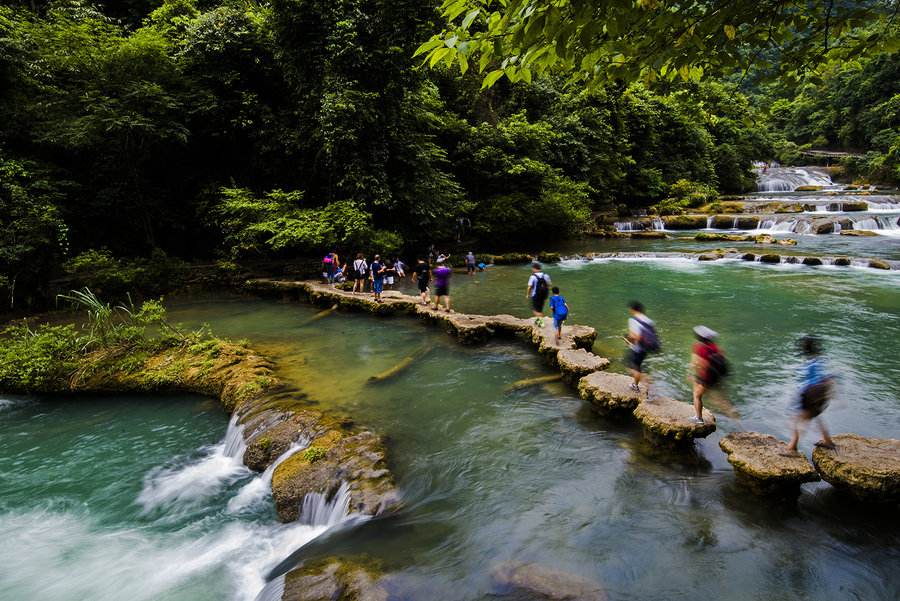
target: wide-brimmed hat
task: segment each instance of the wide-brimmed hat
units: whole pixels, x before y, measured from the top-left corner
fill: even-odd
[[[708,340],[713,340],[718,337],[718,333],[711,329],[705,326],[701,325],[693,328],[693,332],[699,337]]]

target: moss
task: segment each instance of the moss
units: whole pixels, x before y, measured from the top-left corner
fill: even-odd
[[[890,270],[891,268],[890,264],[885,261],[876,259],[869,260],[868,266],[871,268],[885,270]]]
[[[256,440],[256,444],[259,447],[261,451],[268,453],[271,449],[274,443],[270,437],[266,436],[261,436]]]
[[[322,459],[326,456],[326,450],[319,446],[311,446],[304,450],[302,454],[304,460],[310,463],[314,463]]]

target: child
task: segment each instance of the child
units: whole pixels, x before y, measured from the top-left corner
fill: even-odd
[[[554,327],[556,331],[556,343],[560,342],[563,323],[568,316],[569,308],[564,297],[560,295],[560,289],[557,287],[553,287],[550,302],[550,307],[554,323]]]
[[[827,372],[821,356],[822,351],[819,339],[812,336],[804,336],[800,341],[800,349],[806,360],[802,369],[801,388],[792,405],[791,409],[794,414],[793,425],[793,432],[789,447],[789,452],[796,452],[800,436],[806,423],[818,418],[818,424],[822,434],[822,440],[815,445],[834,450],[835,446],[823,421],[819,416],[827,406],[830,398],[833,381],[833,377]]]

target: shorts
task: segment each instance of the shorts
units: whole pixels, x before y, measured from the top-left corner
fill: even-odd
[[[567,317],[568,316],[558,317],[554,316],[553,318],[554,328],[558,330],[559,329],[561,328],[565,321]]]
[[[648,353],[644,350],[627,349],[625,356],[625,363],[627,367],[636,371],[641,371],[642,365]]]
[[[473,264],[468,264],[467,267],[467,273],[474,273],[475,271],[475,265]]]
[[[377,293],[381,293],[383,290],[384,281],[381,277],[372,281],[372,288],[373,292]]]
[[[386,276],[384,279],[385,284],[389,285],[393,285],[394,283],[394,277],[392,276]]]
[[[719,383],[720,379],[717,373],[707,373],[705,374],[695,374],[694,377],[695,382],[709,389],[715,387],[715,385]]]
[[[435,292],[436,296],[449,296],[449,288],[448,284],[443,286],[437,286]]]
[[[533,310],[537,312],[543,312],[545,301],[546,303],[546,296],[536,295],[531,297],[531,301]]]
[[[418,288],[421,293],[424,293],[428,291],[429,280],[424,278],[417,278],[417,284]]]

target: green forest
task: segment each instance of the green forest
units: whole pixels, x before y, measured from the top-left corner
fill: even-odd
[[[158,287],[174,263],[279,260],[328,252],[418,252],[434,243],[470,242],[485,250],[528,250],[593,229],[598,215],[672,206],[689,197],[712,198],[755,190],[754,160],[798,164],[804,148],[850,150],[857,154],[843,165],[846,178],[895,186],[900,180],[900,56],[896,51],[898,2],[610,2],[601,9],[582,3],[398,0],[107,0],[13,1],[0,6],[0,295],[4,311],[46,304],[55,277],[115,273],[124,290]]]

